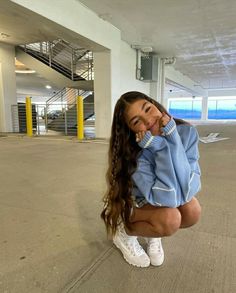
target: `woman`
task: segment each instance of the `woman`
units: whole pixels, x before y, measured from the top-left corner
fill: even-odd
[[[195,128],[183,120],[172,118],[161,104],[140,92],[127,92],[120,97],[115,106],[109,149],[109,167],[107,173],[108,188],[104,198],[104,207],[101,216],[105,223],[108,233],[112,232],[114,244],[122,251],[124,257],[130,264],[141,267],[147,267],[151,264],[158,266],[164,262],[164,254],[160,237],[173,235],[179,228],[186,228],[195,224],[200,219],[201,207],[195,196],[200,189],[200,170],[198,162],[199,157],[198,146],[198,135]],[[146,237],[147,245],[147,254],[137,241],[137,236]]]

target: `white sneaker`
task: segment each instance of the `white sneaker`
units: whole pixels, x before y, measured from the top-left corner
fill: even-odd
[[[159,266],[163,264],[164,260],[164,253],[161,241],[161,238],[145,238],[147,242],[147,253],[150,259],[152,265],[155,266]]]
[[[123,226],[124,225],[120,225],[113,239],[113,243],[115,244],[117,248],[121,250],[122,253],[125,260],[130,264],[134,266],[141,267],[148,267],[150,264],[150,260],[148,256],[144,250],[140,245],[138,241],[136,236],[131,236],[127,235]]]

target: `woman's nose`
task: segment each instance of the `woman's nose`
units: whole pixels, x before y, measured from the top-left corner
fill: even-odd
[[[151,125],[151,121],[149,119],[145,119],[144,123],[147,128],[149,128]]]

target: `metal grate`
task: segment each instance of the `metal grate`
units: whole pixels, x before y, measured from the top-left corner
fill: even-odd
[[[26,125],[26,107],[25,103],[18,103],[17,105],[13,105],[11,106],[12,118],[12,124],[13,132],[25,133],[27,132]],[[32,123],[33,131],[36,132],[37,124],[37,118],[36,105],[32,104]]]

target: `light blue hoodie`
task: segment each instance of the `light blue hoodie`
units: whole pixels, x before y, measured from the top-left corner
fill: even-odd
[[[201,189],[200,174],[200,168],[198,162],[199,158],[198,143],[198,134],[194,126],[183,124],[177,126],[172,117],[171,119],[163,129],[163,134],[158,136],[152,136],[150,132],[146,133],[143,139],[139,144],[143,149],[142,153],[138,158],[138,168],[132,176],[134,185],[133,192],[136,201],[139,206],[148,203],[154,206],[178,207],[190,201],[195,194]]]

